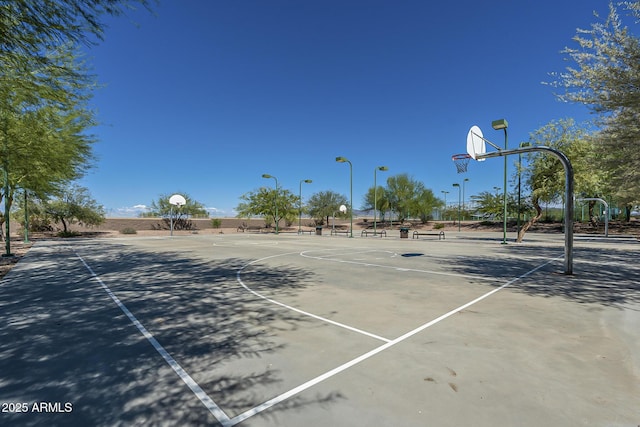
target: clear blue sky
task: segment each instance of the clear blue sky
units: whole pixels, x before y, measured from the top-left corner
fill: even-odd
[[[282,0],[163,0],[152,15],[141,9],[121,18],[109,18],[104,43],[86,50],[102,87],[91,102],[102,124],[93,130],[100,140],[95,146],[96,166],[81,182],[112,217],[132,216],[162,193],[185,192],[208,207],[212,215],[234,216],[241,194],[276,183],[260,177],[264,172],[276,176],[280,186],[298,194],[300,180],[313,179],[313,184],[303,184],[303,197],[329,189],[349,197],[349,165],[334,162],[337,155],[347,157],[353,164],[353,208],[361,207],[366,190],[372,186],[375,166],[388,165],[389,172],[378,172],[378,183],[384,185],[387,176],[407,173],[442,197],[442,190],[450,191],[447,201],[457,200],[457,191],[451,184],[467,177],[466,196],[502,186],[503,160],[495,159],[470,164],[467,175],[457,174],[450,155],[466,151],[466,134],[473,124],[481,127],[486,137],[502,146],[504,133],[491,129],[491,120],[507,118],[510,147],[528,139],[529,133],[552,120],[567,117],[583,120],[590,117],[584,106],[561,103],[542,82],[552,80],[548,73],[562,71],[569,65],[560,51],[572,43],[577,28],[588,28],[595,19],[594,10],[607,17],[606,0],[515,1],[339,0],[306,1]],[[509,159],[510,175],[515,159]]]

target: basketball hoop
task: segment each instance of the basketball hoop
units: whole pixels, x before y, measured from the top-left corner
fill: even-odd
[[[467,168],[470,160],[472,157],[468,154],[456,154],[452,156],[452,160],[455,164],[458,173],[463,173],[467,172]]]

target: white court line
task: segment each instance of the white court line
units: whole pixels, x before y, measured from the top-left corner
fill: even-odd
[[[521,279],[526,277],[547,265],[555,261],[564,257],[564,254],[542,264],[517,277],[473,300],[444,314],[439,317],[416,328],[395,339],[384,344],[352,360],[329,371],[294,388],[232,418],[229,425],[235,425],[301,392],[377,354],[399,343],[465,309],[485,299]]]
[[[496,277],[489,277],[477,275],[470,275],[438,271],[418,269],[408,268],[402,268],[380,264],[366,263],[350,260],[342,260],[325,257],[306,255],[310,252],[314,252],[314,250],[310,251],[305,251],[300,253],[301,256],[312,259],[316,259],[325,261],[343,263],[361,265],[395,270],[416,272],[429,274],[449,276],[482,280],[495,281]]]
[[[109,296],[163,358],[166,362],[191,390],[218,421],[225,427],[235,425],[226,414],[204,391],[196,382],[178,363],[143,325],[138,320],[100,278],[78,253],[72,249],[75,254],[81,261],[91,274],[99,283]]]
[[[237,280],[243,288],[262,299],[285,308],[296,312],[328,323],[375,339],[386,342],[390,342],[390,340],[372,333],[355,328],[323,317],[315,314],[298,309],[267,297],[249,288],[242,280],[240,276],[243,270],[247,267],[255,263],[263,261],[271,258],[288,255],[299,254],[298,252],[289,252],[291,253],[286,253],[274,255],[255,260],[245,265],[236,272]]]
[[[112,299],[185,383],[219,422],[225,427],[231,427],[329,378],[340,373],[436,324],[461,311],[485,299],[508,286],[559,259],[563,258],[564,254],[548,261],[469,302],[444,314],[439,317],[416,328],[393,340],[383,339],[386,343],[352,360],[267,401],[232,418],[228,417],[224,411],[216,404],[162,346],[103,282],[78,253],[74,249],[75,254]],[[302,313],[304,312],[269,299],[248,288],[240,281],[239,276],[240,271],[249,265],[261,260],[256,260],[244,266],[238,273],[238,279],[243,287],[258,296],[269,301]],[[292,253],[276,255],[264,258],[265,259],[296,253]],[[322,319],[331,323],[338,324],[329,319]]]

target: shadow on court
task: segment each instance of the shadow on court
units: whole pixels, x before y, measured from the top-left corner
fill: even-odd
[[[573,275],[563,275],[563,257],[543,268],[529,277],[519,281],[510,289],[531,295],[545,297],[560,297],[577,303],[593,303],[608,306],[615,306],[640,303],[640,266],[636,261],[639,251],[614,246],[607,248],[575,248],[574,253]],[[562,250],[547,248],[520,246],[512,245],[509,249],[509,257],[482,256],[467,257],[465,263],[452,267],[453,271],[464,274],[477,274],[507,279],[517,277],[542,264],[544,258],[551,259],[563,255]],[[504,283],[497,282],[496,287]]]
[[[216,421],[109,296],[69,247],[55,244],[35,246],[28,255],[0,284],[0,403],[15,404],[12,411],[0,414],[1,423],[5,425],[215,425]],[[100,278],[167,351],[220,407],[231,417],[263,402],[253,392],[280,383],[279,372],[267,366],[237,375],[224,369],[225,360],[241,358],[258,359],[287,346],[275,336],[279,330],[299,327],[308,319],[263,302],[240,287],[236,280],[236,272],[247,260],[202,261],[188,258],[188,254],[134,252],[125,246],[84,242],[72,244]],[[264,287],[275,286],[290,292],[306,287],[314,273],[288,265],[284,268],[251,269],[251,279]],[[289,409],[310,404],[329,404],[341,396],[331,393],[311,399],[296,397],[271,410]],[[46,413],[38,412],[40,401],[48,404]]]

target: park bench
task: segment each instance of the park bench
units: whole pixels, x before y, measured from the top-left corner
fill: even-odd
[[[361,237],[368,237],[369,234],[373,236],[380,235],[380,237],[386,237],[386,231],[384,230],[380,230],[375,232],[372,230],[362,230],[361,233]]]
[[[262,232],[263,227],[259,226],[246,226],[242,225],[237,227],[237,232],[242,231],[242,232],[249,231],[258,232]]]
[[[350,230],[346,230],[332,229],[331,231],[331,235],[344,234],[348,236],[349,234],[350,236]]]
[[[445,235],[444,231],[423,232],[415,231],[414,230],[412,237],[412,239],[416,239],[420,237],[418,236],[425,235],[429,235],[438,236],[438,240],[445,240]]]

